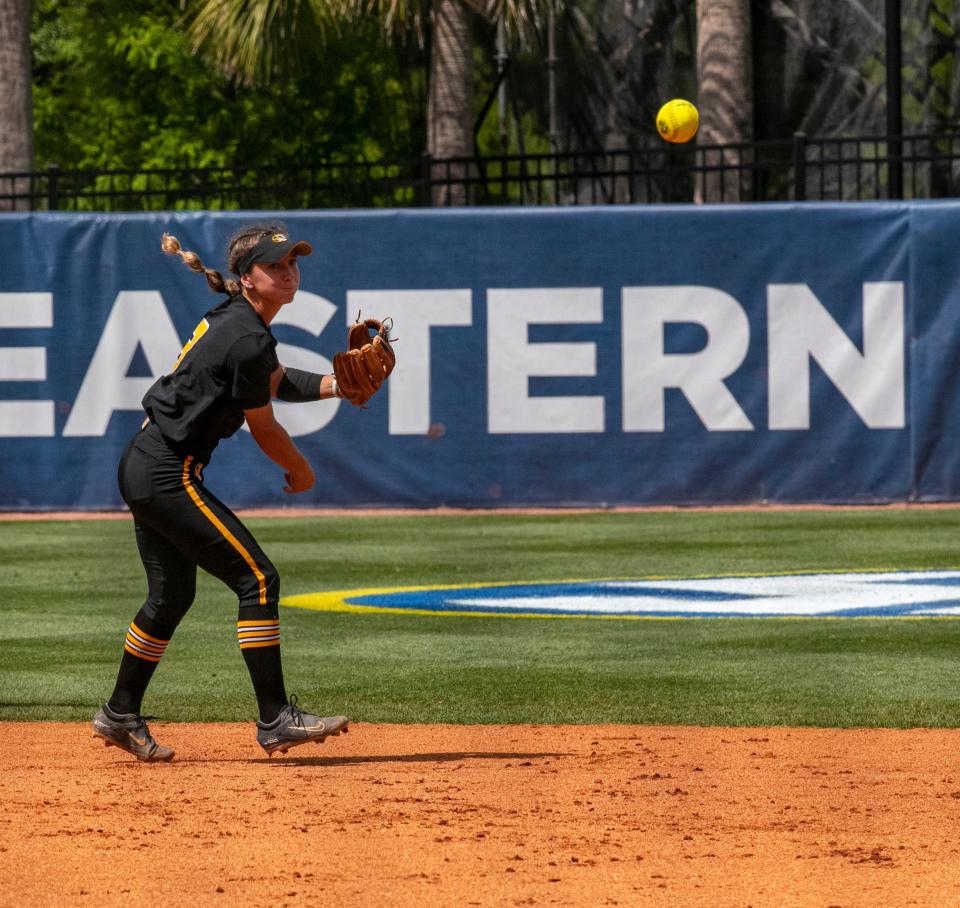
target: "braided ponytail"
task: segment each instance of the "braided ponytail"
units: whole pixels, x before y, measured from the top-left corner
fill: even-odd
[[[217,271],[206,267],[195,252],[183,250],[178,239],[170,234],[164,233],[161,242],[161,250],[166,254],[180,256],[186,266],[195,272],[204,273],[209,288],[217,293],[223,293],[233,296],[240,294],[241,290],[239,282],[234,280],[225,280],[221,274]]]

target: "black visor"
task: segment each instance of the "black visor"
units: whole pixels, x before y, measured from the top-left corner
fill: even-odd
[[[311,245],[305,241],[299,241],[291,240],[285,233],[273,233],[265,236],[238,261],[236,273],[240,276],[246,274],[255,263],[274,263],[281,260],[291,253],[301,256],[306,256],[311,254],[313,250]]]

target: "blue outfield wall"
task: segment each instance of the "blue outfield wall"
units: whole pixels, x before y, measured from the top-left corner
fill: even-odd
[[[388,385],[364,412],[339,401],[277,406],[282,420],[315,466],[319,482],[311,492],[288,499],[279,468],[262,455],[245,431],[221,444],[206,472],[207,485],[233,506],[520,506],[956,500],[959,494],[960,410],[957,326],[960,321],[960,203],[807,204],[797,205],[494,209],[289,213],[282,216],[292,233],[313,243],[316,253],[302,262],[302,290],[274,323],[281,363],[325,372],[356,314],[394,318],[398,366]],[[265,212],[128,215],[0,214],[0,510],[121,508],[114,472],[121,450],[142,419],[139,401],[154,377],[168,370],[204,312],[218,300],[201,277],[159,251],[161,233],[170,231],[212,267],[223,268],[227,238],[242,224],[272,219]]]

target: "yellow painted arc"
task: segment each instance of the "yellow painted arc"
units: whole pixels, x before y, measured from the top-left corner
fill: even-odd
[[[346,600],[406,592],[411,593],[438,590],[463,590],[513,586],[524,582],[565,584],[610,581],[701,579],[714,579],[765,576],[773,577],[848,573],[850,568],[829,568],[820,570],[798,569],[766,572],[759,574],[755,571],[709,573],[686,575],[661,574],[626,577],[575,578],[571,579],[526,581],[521,580],[370,588],[298,594],[282,598],[280,605],[311,610],[361,614],[393,614],[471,618],[537,618],[547,620],[687,621],[708,621],[725,620],[693,614],[681,616],[666,615],[570,614],[553,614],[514,612],[472,612],[452,610],[448,611],[353,604]],[[876,616],[785,615],[781,616],[764,616],[761,620],[796,621],[825,620],[831,621],[876,620]],[[901,615],[884,617],[884,620],[960,620],[960,616],[935,616]],[[926,568],[890,567],[860,569],[857,573],[885,573],[895,571],[925,570]],[[748,620],[740,615],[729,620]]]

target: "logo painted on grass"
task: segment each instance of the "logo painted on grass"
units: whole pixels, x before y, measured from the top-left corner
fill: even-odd
[[[571,581],[544,583],[484,584],[357,590],[300,595],[282,599],[283,605],[320,610],[441,615],[490,615],[522,617],[584,617],[635,619],[657,617],[857,617],[960,616],[960,570],[910,572],[843,573],[665,579]]]

